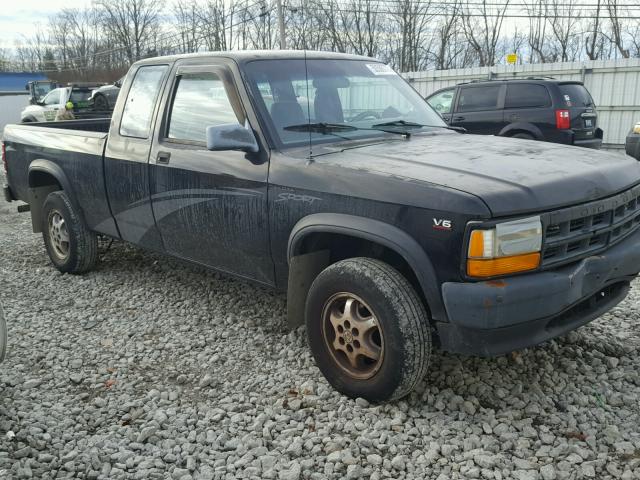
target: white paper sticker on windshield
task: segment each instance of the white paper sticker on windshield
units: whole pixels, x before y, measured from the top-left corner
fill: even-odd
[[[366,64],[366,67],[375,75],[397,75],[392,68],[385,64],[379,63],[375,63],[373,64]]]

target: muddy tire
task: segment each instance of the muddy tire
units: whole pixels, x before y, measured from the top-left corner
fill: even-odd
[[[96,234],[88,229],[83,220],[80,212],[75,209],[64,191],[56,191],[49,194],[45,200],[43,207],[43,219],[42,229],[45,246],[50,259],[56,268],[61,272],[74,273],[83,273],[92,269],[98,261],[98,247]]]
[[[386,263],[371,258],[352,258],[335,263],[320,273],[311,286],[306,303],[306,325],[309,344],[317,365],[327,380],[335,389],[352,398],[361,397],[373,402],[381,402],[397,399],[406,395],[423,379],[427,371],[431,350],[431,337],[428,316],[424,306],[414,289],[404,276]]]

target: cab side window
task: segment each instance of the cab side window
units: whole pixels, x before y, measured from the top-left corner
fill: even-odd
[[[165,65],[141,66],[136,73],[127,97],[126,102],[122,116],[120,128],[120,135],[130,137],[140,138],[144,139],[148,138],[151,124],[154,107],[159,93],[162,80],[168,67]]]
[[[455,94],[455,89],[450,89],[439,93],[429,98],[428,101],[429,105],[437,111],[438,113],[443,114],[451,113],[452,108],[452,104]]]
[[[466,87],[461,88],[460,93],[460,98],[458,101],[457,112],[468,112],[492,110],[496,110],[498,105],[498,101],[501,85],[490,85],[492,86]]]
[[[209,72],[185,74],[179,77],[172,105],[169,119],[167,137],[171,139],[202,143],[206,143],[206,127],[226,124],[239,123],[221,78],[214,73]]]

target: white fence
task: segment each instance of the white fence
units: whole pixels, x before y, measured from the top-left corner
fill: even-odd
[[[5,125],[9,123],[20,123],[20,112],[28,105],[29,97],[26,92],[0,92],[0,138],[1,136]]]
[[[599,61],[487,67],[437,71],[411,72],[403,74],[422,95],[426,96],[439,89],[472,80],[518,78],[549,76],[557,79],[582,81],[593,96],[599,116],[598,124],[604,131],[604,143],[607,148],[622,148],[628,132],[635,122],[640,122],[640,59],[625,59],[623,60]]]

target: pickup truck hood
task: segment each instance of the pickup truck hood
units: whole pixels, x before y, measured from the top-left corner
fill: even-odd
[[[339,163],[342,167],[362,170],[436,184],[475,195],[485,202],[494,216],[502,216],[549,210],[564,206],[582,203],[612,195],[640,182],[640,162],[621,154],[535,141],[488,136],[466,135],[443,132],[413,136],[409,141],[395,140],[352,148],[345,144],[313,150],[318,162]],[[329,153],[342,151],[338,156]]]

